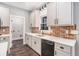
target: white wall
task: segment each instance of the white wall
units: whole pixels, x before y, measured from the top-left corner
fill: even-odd
[[[74,5],[74,22],[77,26],[77,30],[79,31],[79,2],[75,2]],[[79,57],[79,35],[78,33],[77,37],[76,50],[76,55],[78,55]]]
[[[29,11],[28,11],[14,7],[13,7],[0,3],[0,7],[4,7],[9,8],[10,14],[11,15],[24,16],[25,18],[25,22],[26,26],[25,24],[26,30],[26,32],[30,32],[29,25]],[[9,22],[8,21],[8,23],[9,23]]]

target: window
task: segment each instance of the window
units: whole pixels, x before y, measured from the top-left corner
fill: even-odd
[[[41,30],[48,30],[47,23],[47,16],[43,17],[42,16],[41,23]]]

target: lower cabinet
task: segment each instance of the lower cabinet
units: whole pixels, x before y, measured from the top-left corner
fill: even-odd
[[[25,43],[29,46],[36,52],[40,55],[41,55],[41,48],[42,50],[41,45],[42,44],[41,41],[42,39],[31,35],[26,35]],[[72,47],[62,44],[58,43],[55,42],[54,47],[54,56],[72,56],[73,55],[72,51]]]
[[[55,49],[55,53],[54,56],[70,56],[70,54],[57,49]]]
[[[36,37],[32,37],[32,49],[36,51],[40,56],[41,54],[41,39]]]
[[[29,45],[31,48],[32,45],[32,41],[31,43],[32,40],[30,35],[26,35],[25,42],[25,44]]]
[[[7,56],[8,46],[8,42],[6,41],[4,42],[0,42],[0,56]]]
[[[70,56],[71,54],[71,47],[70,46],[62,45],[64,44],[55,43],[55,47],[54,50],[55,48],[54,55],[57,56]]]
[[[36,52],[40,55],[41,55],[41,39],[30,35],[26,35],[25,40],[25,44],[27,44],[29,46]]]

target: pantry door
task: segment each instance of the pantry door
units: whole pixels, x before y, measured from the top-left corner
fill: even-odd
[[[24,33],[25,31],[25,17],[12,15],[10,17],[10,23],[11,35],[11,40],[15,40],[24,39],[25,37]]]

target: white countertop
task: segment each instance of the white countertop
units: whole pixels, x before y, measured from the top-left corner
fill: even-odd
[[[62,38],[53,36],[46,35],[42,36],[37,36],[40,34],[36,33],[27,33],[26,31],[26,34],[31,35],[35,37],[38,37],[39,38],[48,40],[59,43],[69,46],[74,47],[76,43],[76,40],[74,38],[73,40],[69,39]]]
[[[0,36],[0,43],[7,42],[9,41],[6,40],[1,40],[1,38],[8,37],[11,35],[9,34],[3,34],[1,35]]]
[[[1,36],[0,34],[0,38],[3,37],[9,37],[11,35],[9,34],[2,34]]]

